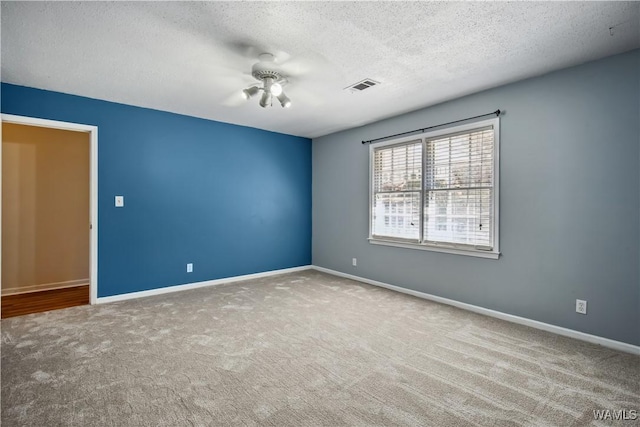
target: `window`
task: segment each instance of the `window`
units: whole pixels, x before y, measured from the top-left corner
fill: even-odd
[[[371,145],[370,242],[377,244],[385,244],[494,258],[498,258],[498,176],[499,118],[427,133],[416,136]]]

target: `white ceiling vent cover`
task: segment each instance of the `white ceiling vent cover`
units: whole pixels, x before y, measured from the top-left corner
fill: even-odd
[[[372,79],[365,79],[360,81],[345,88],[345,90],[349,90],[352,92],[360,92],[369,88],[380,84],[381,83]]]

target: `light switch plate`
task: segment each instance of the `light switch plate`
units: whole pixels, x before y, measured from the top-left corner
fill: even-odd
[[[124,196],[115,196],[115,207],[124,207]]]

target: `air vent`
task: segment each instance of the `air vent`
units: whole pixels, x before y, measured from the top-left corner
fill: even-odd
[[[347,89],[353,92],[359,92],[367,89],[373,86],[378,85],[381,83],[371,79],[365,79],[363,80],[358,82],[345,88],[345,90]]]

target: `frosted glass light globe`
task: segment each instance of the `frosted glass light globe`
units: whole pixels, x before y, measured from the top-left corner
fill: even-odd
[[[272,95],[277,97],[278,96],[282,93],[282,87],[280,84],[276,83],[271,85],[270,91]]]

